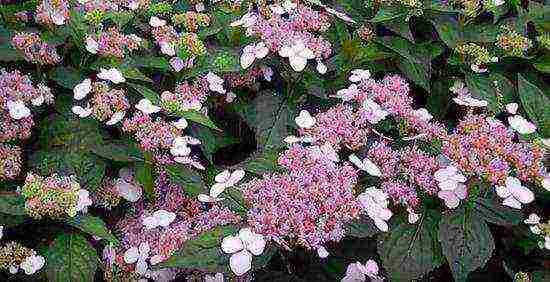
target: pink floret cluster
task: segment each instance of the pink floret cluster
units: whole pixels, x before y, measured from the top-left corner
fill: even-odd
[[[357,171],[347,163],[341,165],[316,154],[310,147],[304,147],[300,145],[293,145],[279,156],[279,164],[286,169],[286,173],[264,175],[262,179],[253,180],[242,186],[245,202],[251,206],[248,215],[248,224],[258,233],[285,246],[299,245],[315,249],[330,241],[340,241],[345,235],[344,225],[359,215],[360,207],[353,194],[353,188],[356,184],[357,178]]]
[[[18,51],[22,53],[26,61],[33,63],[45,65],[54,65],[60,62],[62,58],[57,54],[56,48],[42,41],[38,33],[34,33],[24,32],[20,32],[15,35],[12,39],[12,44]]]
[[[134,35],[128,35],[122,34],[116,27],[112,27],[105,31],[101,32],[98,36],[94,35],[89,36],[88,40],[94,40],[98,44],[97,53],[102,56],[111,56],[121,58],[123,58],[127,53],[138,49],[140,44],[141,39]]]
[[[10,179],[14,179],[20,173],[22,164],[22,159],[21,155],[22,153],[21,149],[17,146],[1,143],[0,144],[0,180]]]
[[[161,118],[153,119],[152,117],[141,112],[136,112],[133,117],[124,120],[122,130],[129,133],[133,133],[141,149],[152,152],[160,150],[165,150],[170,148],[175,138],[182,135],[182,130],[167,122]]]
[[[207,100],[209,94],[208,85],[205,79],[198,79],[195,83],[191,84],[187,82],[183,82],[177,85],[174,92],[165,91],[161,95],[161,102],[164,108],[168,109],[168,111],[176,112],[181,111],[194,110],[199,111],[203,107],[203,103]]]

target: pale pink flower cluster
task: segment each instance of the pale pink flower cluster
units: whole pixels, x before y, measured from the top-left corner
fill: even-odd
[[[262,179],[253,180],[240,187],[243,191],[245,200],[251,207],[248,213],[248,223],[256,233],[261,234],[268,239],[284,245],[302,245],[308,248],[315,249],[330,241],[339,241],[345,236],[344,225],[352,219],[358,217],[361,209],[353,194],[353,188],[357,180],[357,171],[347,163],[340,165],[322,155],[313,147],[305,147],[295,144],[279,156],[279,164],[288,170],[288,173],[272,174],[265,174]]]
[[[174,92],[165,91],[161,95],[161,103],[168,111],[175,112],[191,110],[200,111],[202,108],[209,95],[209,89],[207,79],[198,79],[192,84],[185,82],[176,85]]]
[[[36,22],[46,25],[50,25],[52,24],[60,26],[68,23],[70,16],[70,4],[68,0],[58,0],[54,1],[50,0],[39,0],[39,4],[36,11]]]
[[[0,116],[0,142],[21,139],[25,139],[29,137],[31,133],[31,129],[34,124],[29,106],[33,106],[37,107],[45,103],[49,104],[53,102],[53,96],[49,88],[42,84],[34,86],[29,76],[21,73],[17,70],[10,72],[4,70],[0,70],[0,110],[2,113]]]
[[[167,259],[184,246],[185,242],[215,227],[228,224],[237,224],[241,219],[228,209],[214,204],[207,210],[201,210],[200,205],[197,201],[186,196],[184,187],[171,183],[166,173],[161,172],[155,184],[156,201],[152,204],[147,204],[143,199],[136,203],[134,215],[128,216],[117,223],[117,230],[122,237],[120,248],[110,256],[111,262],[128,272],[134,271],[138,274],[144,276],[151,274],[150,267]],[[161,225],[150,226],[148,220],[156,214],[160,213],[171,215],[169,219]],[[133,258],[132,251],[138,251],[137,264]]]
[[[132,117],[124,120],[122,130],[129,133],[132,133],[138,142],[140,148],[146,151],[156,152],[164,150],[170,150],[171,147],[174,141],[177,137],[182,136],[183,131],[172,124],[159,117],[155,119],[148,115],[141,112],[136,112]]]
[[[62,58],[57,54],[56,48],[42,41],[38,33],[34,33],[24,32],[20,32],[15,35],[12,39],[12,44],[18,51],[22,53],[26,61],[33,63],[45,65],[54,65],[60,62]]]
[[[111,0],[107,1],[103,0],[87,0],[85,1],[77,1],[76,5],[77,9],[81,9],[87,12],[96,11],[100,11],[104,12],[111,11],[118,11],[124,8],[131,9],[129,10],[134,10],[146,8],[149,4],[150,0]]]
[[[17,146],[12,145],[8,144],[0,143],[0,180],[10,179],[14,179],[20,173],[22,164],[21,149]]]
[[[126,112],[130,107],[125,90],[112,88],[105,82],[90,82],[88,78],[85,83],[89,84],[89,91],[82,97],[77,94],[78,90],[75,90],[75,100],[82,100],[88,96],[85,107],[77,108],[81,106],[78,106],[73,107],[73,112],[83,118],[86,117],[91,116],[100,121],[105,122],[109,125],[117,124],[123,118]]]
[[[112,27],[105,31],[102,32],[98,35],[89,35],[86,40],[87,48],[89,52],[96,53],[102,56],[111,56],[121,58],[123,58],[127,53],[138,49],[141,42],[141,39],[135,35],[128,35],[122,34],[116,27]]]
[[[449,135],[443,142],[443,152],[460,170],[469,175],[475,175],[492,183],[502,185],[513,172],[520,180],[538,183],[542,180],[544,173],[544,149],[539,146],[524,142],[514,142],[514,135],[501,121],[482,115],[467,115],[458,125],[453,134]]]

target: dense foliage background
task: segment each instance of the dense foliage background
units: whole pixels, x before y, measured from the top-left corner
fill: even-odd
[[[18,1],[0,0],[0,243],[0,280],[7,281],[225,281],[358,281],[384,279],[390,281],[550,281],[550,243],[548,150],[550,145],[550,1],[460,0],[436,1],[406,0],[267,1],[45,0]],[[236,265],[236,254],[252,258],[252,263]],[[248,226],[252,235],[233,237]]]

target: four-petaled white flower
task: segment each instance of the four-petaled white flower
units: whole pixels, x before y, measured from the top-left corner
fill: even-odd
[[[146,228],[148,230],[158,227],[166,227],[170,225],[175,219],[176,218],[176,214],[175,213],[164,210],[161,209],[156,211],[151,215],[143,218],[142,223]]]
[[[304,143],[313,143],[313,138],[306,136],[301,137],[297,137],[293,135],[292,135],[285,137],[285,139],[283,141],[288,144],[292,144],[301,142]]]
[[[277,14],[279,15],[283,15],[283,14],[292,12],[297,6],[297,4],[289,0],[285,0],[281,5],[273,4],[275,5],[270,5],[270,8],[272,12]]]
[[[34,254],[32,255],[27,257],[21,262],[20,267],[20,268],[24,270],[25,274],[30,275],[34,274],[35,273],[43,267],[45,263],[45,258],[39,255]]]
[[[81,100],[85,98],[91,91],[92,89],[91,80],[87,78],[88,79],[85,79],[74,87],[73,92],[74,93],[73,98],[76,100]]]
[[[450,165],[435,172],[434,177],[437,182],[438,180],[438,187],[441,189],[438,193],[438,197],[442,199],[447,207],[453,209],[459,206],[460,200],[467,198],[467,189],[464,183],[467,179],[464,175],[460,173],[456,167]]]
[[[135,106],[135,108],[148,115],[151,114],[159,112],[161,109],[159,106],[153,105],[151,101],[149,99],[143,98],[145,99],[141,99]]]
[[[72,112],[81,118],[84,118],[90,116],[92,113],[92,108],[88,106],[86,108],[77,105],[72,107]]]
[[[31,114],[30,110],[25,104],[22,100],[15,100],[17,101],[8,100],[6,104],[6,106],[9,112],[10,117],[16,120],[18,120],[29,117]]]
[[[153,27],[161,27],[166,25],[166,20],[161,19],[155,16],[152,16],[149,21],[149,25]]]
[[[508,105],[507,103],[505,107],[507,112],[513,115],[515,115],[516,114],[519,107],[520,106],[516,103],[509,103]]]
[[[90,195],[88,191],[84,189],[80,189],[78,192],[78,198],[77,203],[75,209],[76,212],[83,211],[83,212],[87,212],[87,208],[93,204],[92,199],[91,201]]]
[[[242,26],[246,28],[250,27],[255,24],[258,18],[258,15],[252,12],[249,12],[245,14],[238,20],[234,21],[229,25],[232,27]]]
[[[367,158],[365,158],[362,160],[354,154],[351,154],[348,158],[350,162],[351,162],[355,165],[361,170],[365,171],[366,172],[370,175],[380,177],[382,176],[382,173],[378,166],[373,162]]]
[[[191,152],[191,148],[187,145],[189,145],[188,139],[184,137],[175,137],[173,141],[170,151],[173,156],[188,156]]]
[[[336,95],[334,95],[334,97],[342,99],[344,101],[348,101],[352,100],[359,94],[359,90],[357,85],[356,84],[352,84],[347,88],[345,88],[337,91]]]
[[[223,198],[219,198],[219,196],[226,188],[231,187],[235,185],[243,178],[245,174],[245,170],[235,170],[232,174],[229,170],[225,170],[215,176],[215,181],[216,183],[211,186],[210,190],[209,195],[203,194],[198,194],[198,200],[202,202],[215,202],[223,200]]]
[[[99,48],[99,44],[98,43],[93,37],[89,36],[86,39],[86,45],[85,47],[87,51],[93,54],[97,54]]]
[[[97,74],[97,77],[103,80],[108,80],[116,84],[125,82],[126,81],[122,74],[118,69],[114,68],[107,69],[101,68],[100,68],[100,73]]]
[[[222,251],[228,254],[231,254],[230,261],[230,268],[237,276],[241,276],[250,270],[251,268],[252,259],[253,255],[258,256],[263,253],[266,243],[263,235],[254,233],[250,228],[244,228],[239,231],[238,236],[228,236],[223,239],[221,245]]]
[[[124,253],[123,258],[125,263],[130,264],[136,263],[135,270],[137,274],[143,275],[147,273],[148,267],[146,260],[149,258],[150,247],[147,242],[141,242],[138,247],[131,247]]]
[[[513,208],[517,209],[521,209],[522,204],[526,204],[530,203],[534,200],[534,196],[533,192],[526,187],[522,185],[520,180],[518,178],[509,176],[510,177],[506,177],[505,186],[496,186],[496,192],[498,196],[504,199],[503,205]]]
[[[136,183],[134,179],[134,175],[133,171],[127,168],[124,168],[119,171],[119,179],[116,180],[115,184],[115,188],[119,196],[120,196],[128,201],[132,202],[136,202],[141,198],[143,189],[140,185]]]
[[[365,99],[363,102],[363,110],[365,111],[367,120],[372,124],[376,124],[381,121],[385,119],[389,114],[390,113],[385,110],[381,108],[379,104],[370,99]]]
[[[240,58],[240,62],[242,69],[246,69],[251,66],[256,59],[261,59],[267,56],[269,52],[269,48],[266,46],[264,42],[260,42],[256,44],[251,44],[244,47],[242,54]]]
[[[182,117],[176,121],[172,122],[172,126],[173,125],[177,128],[182,130],[188,127],[188,123],[186,119]]]
[[[377,264],[374,260],[368,260],[364,265],[359,262],[353,263],[347,266],[346,275],[340,282],[361,282],[365,281],[368,276],[372,281],[378,281],[382,278],[378,276],[379,268]]]
[[[126,114],[126,112],[122,111],[120,112],[115,112],[111,117],[106,123],[106,125],[114,125],[116,124],[124,118]]]
[[[358,69],[354,69],[356,70],[352,70],[349,79],[352,82],[356,82],[365,81],[371,78],[371,74],[369,70]]]
[[[417,222],[420,218],[420,214],[415,213],[415,212],[412,208],[408,207],[407,209],[408,217],[408,222],[411,224],[413,224]]]
[[[523,135],[535,133],[537,128],[535,125],[519,115],[513,115],[515,116],[508,117],[508,121],[511,127],[517,132]]]
[[[524,223],[528,225],[532,233],[539,235],[542,231],[540,227],[539,228],[540,221],[540,217],[537,215],[533,213],[531,213],[528,218],[524,220]]]
[[[310,150],[313,156],[313,158],[319,159],[323,159],[328,160],[332,162],[339,162],[339,157],[336,151],[333,146],[329,143],[328,142],[320,146],[317,145],[309,147]]]
[[[357,198],[361,205],[363,209],[367,214],[374,222],[377,228],[384,232],[387,232],[389,228],[388,227],[387,221],[392,217],[393,213],[387,208],[389,203],[388,198],[388,194],[382,190],[375,187],[368,187],[364,192],[360,194]]]
[[[207,81],[209,85],[209,89],[212,91],[217,92],[221,94],[225,94],[227,92],[226,91],[223,86],[224,80],[213,72],[209,72],[206,76]]]
[[[295,71],[300,72],[304,70],[307,64],[307,60],[316,58],[313,51],[305,46],[301,41],[296,41],[293,45],[289,46],[286,45],[281,47],[278,53],[282,57],[288,57],[291,66]]]
[[[295,119],[296,124],[301,128],[306,128],[306,129],[310,128],[314,126],[316,122],[316,119],[306,110],[301,110],[299,114]]]

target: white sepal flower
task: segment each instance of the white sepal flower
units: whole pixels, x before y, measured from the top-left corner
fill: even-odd
[[[503,205],[513,208],[518,209],[522,209],[522,204],[526,204],[530,203],[534,200],[534,196],[533,192],[526,187],[522,185],[520,180],[518,178],[508,176],[505,182],[505,186],[496,186],[496,192],[498,196],[504,199]]]
[[[12,101],[13,100],[8,100],[6,104],[6,106],[9,112],[11,118],[18,120],[31,116],[31,114],[30,110],[25,104],[22,100]]]
[[[250,228],[242,228],[239,232],[237,236],[228,236],[223,239],[221,245],[222,251],[228,254],[231,254],[230,261],[230,268],[237,276],[241,276],[250,270],[252,266],[251,264],[253,255],[258,256],[263,253],[266,243],[263,235],[254,233]]]
[[[507,112],[513,115],[515,115],[516,114],[519,107],[520,106],[516,103],[509,103],[508,105],[507,103],[505,107]]]
[[[255,24],[258,18],[258,15],[252,12],[249,12],[245,14],[238,20],[234,21],[229,25],[232,27],[242,26],[246,28],[250,27]]]
[[[449,208],[454,209],[460,204],[460,200],[466,199],[467,195],[467,189],[464,184],[467,180],[465,176],[460,173],[456,167],[450,165],[435,172],[434,177],[438,183],[438,187],[441,189],[438,193],[438,197],[444,201],[445,205]]]
[[[177,128],[182,130],[188,127],[188,123],[186,119],[182,117],[176,121],[172,122],[172,126],[173,125]]]
[[[454,98],[453,99],[454,102],[459,105],[470,107],[487,107],[488,103],[484,100],[474,98],[468,95],[461,95],[463,96],[458,96]]]
[[[172,145],[170,149],[170,153],[174,156],[188,156],[191,152],[191,148],[190,150],[188,139],[184,137],[175,137],[173,141]]]
[[[371,78],[371,74],[369,70],[358,69],[354,69],[356,70],[352,70],[349,79],[352,82],[358,82],[365,81]]]
[[[379,104],[370,99],[365,99],[363,102],[363,109],[366,113],[366,117],[368,121],[372,124],[376,124],[381,121],[385,119],[389,114],[386,110],[382,109]]]
[[[109,126],[117,124],[119,122],[125,117],[126,113],[127,112],[122,111],[120,112],[115,112],[111,117],[106,123],[106,125],[110,125]]]
[[[317,63],[316,69],[319,74],[324,74],[326,73],[328,69],[326,65],[320,60],[318,58]]]
[[[152,27],[161,27],[166,25],[167,24],[166,20],[161,19],[155,16],[152,16],[149,21],[149,25]]]
[[[87,51],[93,54],[97,54],[99,48],[99,44],[98,43],[93,37],[89,36],[86,39],[86,45],[85,47]]]
[[[116,84],[125,82],[126,81],[122,74],[118,69],[114,68],[107,69],[101,68],[100,68],[100,73],[97,74],[97,77],[103,80],[108,80]]]
[[[223,273],[217,273],[214,275],[205,275],[204,280],[204,282],[224,282],[224,278]]]
[[[419,108],[421,109],[414,110],[413,113],[416,116],[421,120],[426,121],[428,121],[432,119],[433,117],[429,112],[428,110],[424,108]]]
[[[306,128],[306,129],[310,128],[314,126],[316,122],[316,119],[306,110],[301,110],[299,114],[295,119],[296,124],[301,128]]]
[[[408,221],[410,224],[414,224],[419,220],[421,215],[416,213],[415,212],[411,207],[407,208],[408,217]]]
[[[354,154],[351,154],[348,158],[350,162],[351,162],[355,165],[361,170],[365,171],[366,172],[370,175],[380,177],[382,176],[382,173],[378,166],[373,162],[367,158],[365,158],[362,160]]]
[[[542,231],[539,226],[541,218],[537,215],[533,213],[531,213],[528,218],[524,220],[524,223],[528,225],[532,233],[539,235]]]
[[[88,79],[85,79],[74,87],[73,92],[74,93],[73,98],[76,100],[81,100],[85,98],[91,91],[92,89],[91,80],[87,78]]]
[[[291,66],[295,71],[300,72],[304,70],[307,64],[307,60],[316,58],[313,51],[305,46],[301,41],[298,41],[291,46],[282,46],[279,51],[279,55],[282,57],[288,57]]]
[[[245,175],[245,171],[240,169],[232,172],[225,170],[215,176],[215,181],[216,183],[212,185],[210,192],[211,196],[214,195],[214,198],[221,194],[225,189],[236,185],[239,181],[243,179]]]
[[[352,84],[347,88],[345,88],[337,91],[336,95],[334,95],[335,98],[339,98],[343,100],[344,101],[349,101],[355,99],[355,97],[359,94],[359,90],[357,85],[356,84]]]
[[[519,115],[513,115],[515,116],[508,117],[508,121],[511,127],[517,132],[523,135],[535,133],[537,128],[535,125]]]
[[[225,94],[227,92],[226,91],[223,86],[224,80],[213,72],[209,72],[206,76],[207,81],[209,85],[209,89],[212,91],[217,92],[221,94]]]
[[[267,56],[269,52],[269,50],[267,46],[266,46],[264,42],[260,42],[256,44],[251,44],[244,47],[240,60],[241,68],[246,69],[251,66],[256,59],[261,59]]]
[[[387,221],[392,217],[393,213],[387,208],[389,203],[388,198],[388,194],[382,190],[374,187],[369,187],[362,193],[357,198],[361,205],[363,209],[367,214],[374,222],[377,228],[384,232],[387,232],[389,228],[388,227]]]
[[[292,135],[285,137],[285,139],[283,141],[288,144],[292,144],[301,142],[302,143],[313,143],[313,138],[306,136],[301,137],[297,137],[293,135]]]
[[[141,99],[135,106],[135,108],[147,115],[155,113],[158,113],[161,109],[159,106],[153,105],[151,101],[149,99],[143,98],[145,99]]]
[[[170,225],[175,219],[176,218],[176,214],[175,213],[164,210],[157,210],[150,216],[144,217],[142,220],[143,225],[145,226],[147,230],[149,230],[160,226],[161,227],[166,227]]]
[[[364,265],[359,262],[353,263],[347,266],[346,275],[340,282],[357,282],[366,281],[367,276],[373,281],[380,281],[382,278],[378,276],[379,268],[377,264],[374,260],[368,260]]]
[[[75,207],[75,211],[78,212],[80,211],[87,212],[88,207],[92,205],[93,203],[90,197],[90,193],[86,190],[84,189],[80,189],[78,192],[78,198],[77,203]]]
[[[72,107],[72,112],[81,118],[84,118],[90,116],[92,113],[92,108],[88,106],[89,107],[84,108],[80,106],[77,105]]]
[[[33,255],[26,257],[20,265],[20,268],[24,270],[25,274],[30,275],[34,274],[35,273],[43,267],[45,263],[45,258],[39,255],[33,254]]]
[[[134,177],[133,173],[130,169],[124,168],[119,171],[119,179],[116,180],[115,184],[115,188],[119,196],[120,196],[128,201],[133,202],[137,202],[141,198],[143,191],[142,187],[134,181]]]
[[[176,55],[174,44],[170,42],[163,41],[159,43],[161,53],[171,57]]]
[[[319,159],[324,159],[328,160],[332,162],[339,162],[339,157],[336,151],[333,146],[329,143],[328,142],[323,145],[319,146],[317,145],[309,147],[310,150],[314,158]]]
[[[125,263],[130,264],[136,263],[135,272],[138,274],[143,275],[147,273],[148,267],[146,260],[149,258],[150,247],[147,242],[141,242],[138,247],[131,247],[123,254],[123,258]]]

